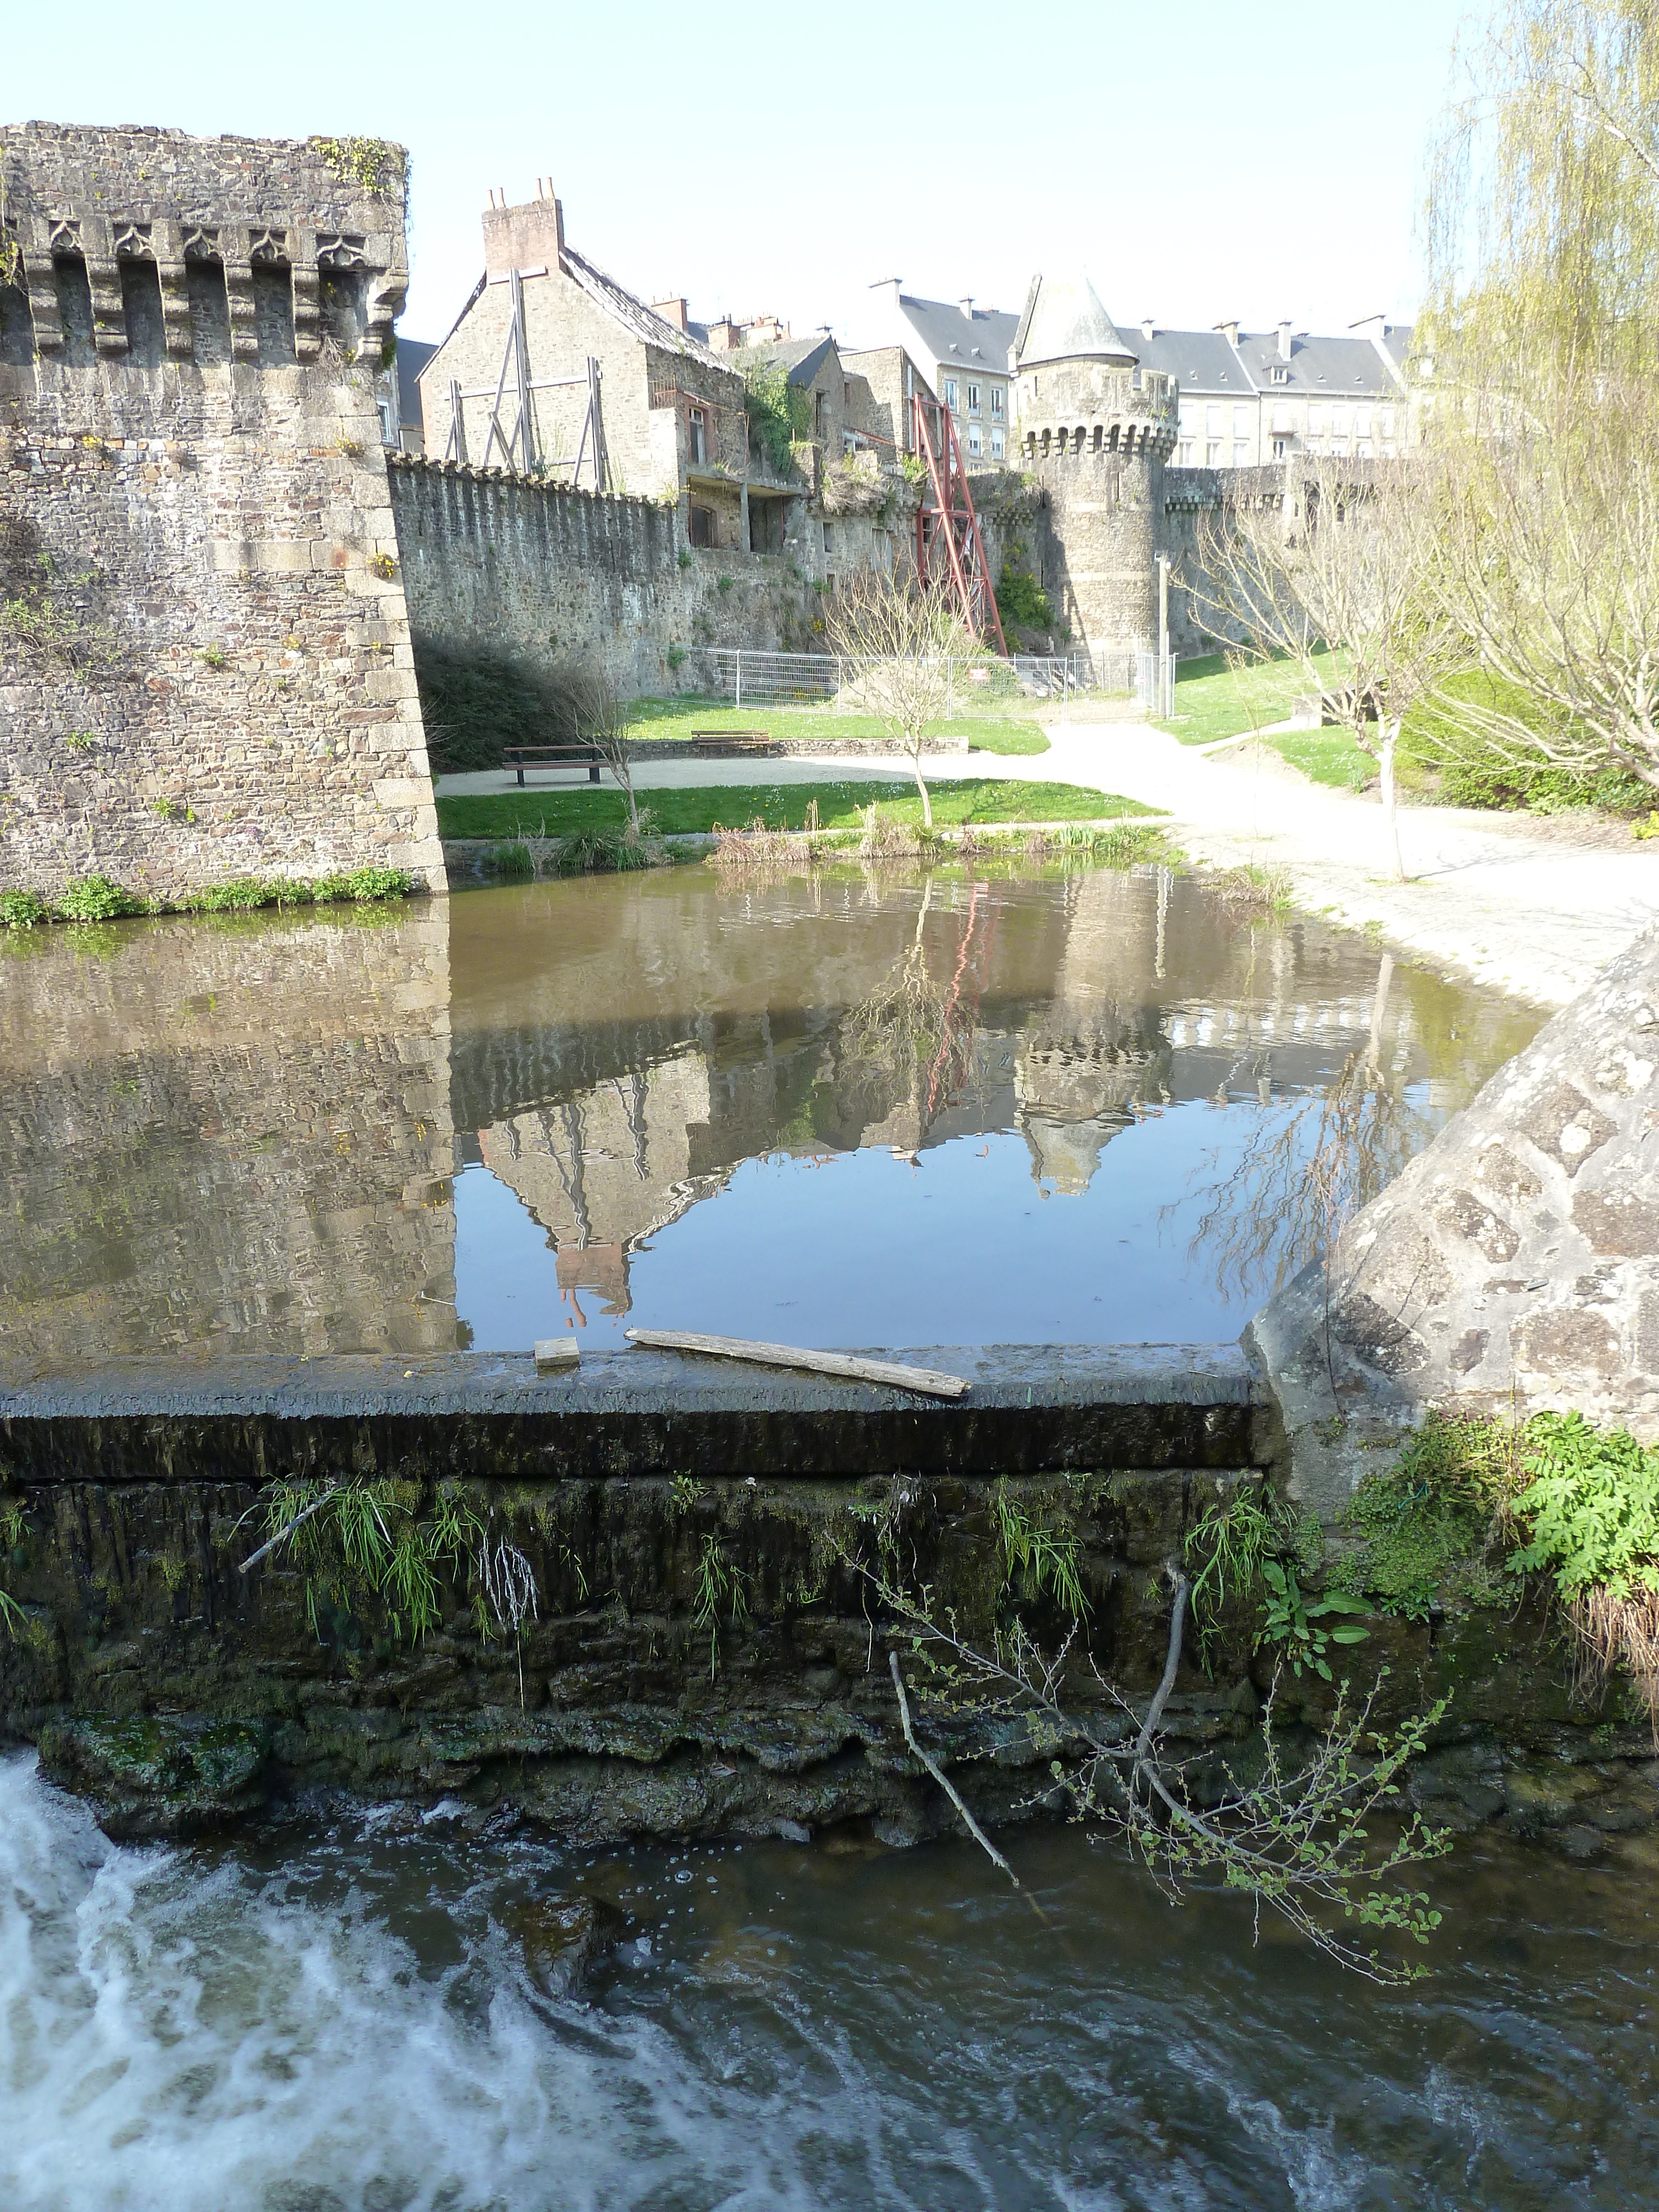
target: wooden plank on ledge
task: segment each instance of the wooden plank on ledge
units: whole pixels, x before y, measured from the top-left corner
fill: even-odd
[[[965,1395],[970,1386],[964,1378],[936,1370],[831,1352],[684,1331],[630,1328],[623,1332],[628,1340],[640,1346],[686,1351],[775,1366],[802,1370],[902,1389],[916,1393],[955,1400]]]
[[[579,1345],[574,1338],[563,1337],[536,1341],[532,1350],[538,1372],[553,1371],[576,1367],[580,1361]]]

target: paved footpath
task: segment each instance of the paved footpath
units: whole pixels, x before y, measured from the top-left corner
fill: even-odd
[[[1285,872],[1296,905],[1354,927],[1375,926],[1387,941],[1441,966],[1547,1006],[1568,1000],[1644,926],[1659,920],[1659,842],[1612,849],[1528,835],[1523,822],[1471,811],[1416,806],[1401,810],[1401,839],[1408,882],[1395,883],[1377,801],[1313,784],[1261,744],[1188,747],[1141,723],[1048,723],[1048,752],[1033,757],[971,753],[926,757],[923,769],[930,782],[966,777],[1076,783],[1132,798],[1172,817],[1172,836],[1195,860],[1224,868],[1250,863]],[[638,789],[833,781],[913,782],[907,762],[830,756],[766,761],[651,761],[635,773]],[[445,776],[443,794],[516,789],[510,771]]]

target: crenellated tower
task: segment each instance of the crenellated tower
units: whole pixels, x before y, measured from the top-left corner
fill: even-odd
[[[55,897],[78,876],[106,875],[144,901],[173,902],[231,877],[329,877],[380,865],[444,884],[375,386],[406,286],[403,149],[365,138],[273,141],[33,123],[0,126],[0,886]]]
[[[1050,495],[1054,572],[1044,580],[1077,641],[1091,652],[1144,648],[1156,643],[1158,620],[1157,557],[1161,546],[1164,469],[1176,441],[1178,412],[1176,380],[1143,368],[1085,276],[1058,277],[1040,274],[1033,279],[1013,347],[1017,428],[1023,466]]]

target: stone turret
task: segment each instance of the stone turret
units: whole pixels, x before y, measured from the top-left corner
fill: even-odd
[[[1093,653],[1147,647],[1155,641],[1158,624],[1157,559],[1163,510],[1163,472],[1177,434],[1177,390],[1173,378],[1143,370],[1133,349],[1115,327],[1088,278],[1039,275],[1033,279],[1012,350],[1016,370],[1016,410],[1023,466],[1048,491],[1057,567],[1049,580],[1076,639]]]
[[[443,872],[374,386],[406,286],[403,149],[365,138],[271,141],[33,123],[0,126],[0,598],[27,617],[0,625],[0,886],[55,897],[76,876],[106,874],[144,900],[168,902],[236,875],[319,877],[385,865],[442,887]]]

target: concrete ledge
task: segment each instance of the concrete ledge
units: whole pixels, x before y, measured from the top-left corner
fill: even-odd
[[[264,1481],[283,1474],[360,1473],[550,1480],[681,1473],[787,1477],[1175,1468],[1221,1469],[1272,1464],[1280,1447],[1277,1413],[1237,1347],[1207,1346],[877,1347],[870,1354],[957,1372],[971,1382],[966,1398],[947,1404],[870,1385],[647,1349],[586,1355],[575,1373],[538,1377],[531,1355],[121,1360],[76,1376],[42,1376],[0,1390],[0,1473],[17,1482],[199,1480]]]

